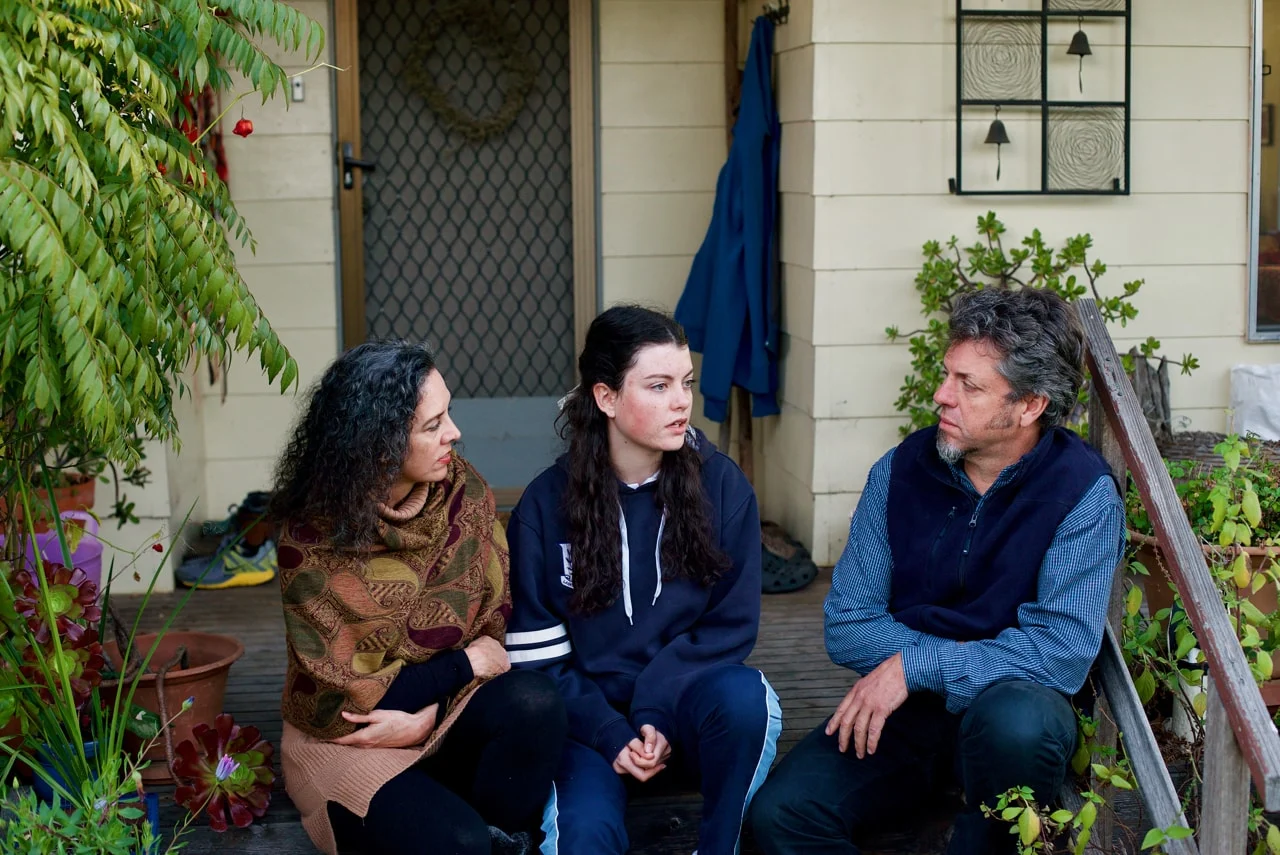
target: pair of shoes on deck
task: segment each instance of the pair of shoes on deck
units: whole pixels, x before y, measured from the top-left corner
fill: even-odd
[[[178,567],[176,574],[178,581],[185,586],[213,590],[260,585],[274,580],[278,571],[277,551],[274,539],[269,538],[254,546],[235,539],[236,535],[229,533],[224,535],[214,556],[201,556],[187,559]]]

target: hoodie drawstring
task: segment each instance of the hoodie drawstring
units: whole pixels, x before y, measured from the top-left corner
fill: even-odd
[[[621,568],[623,588],[623,598],[624,610],[630,624],[634,627],[633,608],[631,594],[629,545],[628,530],[625,517],[625,512],[619,502],[619,522],[621,541]],[[665,525],[666,513],[664,509],[659,525],[655,549],[656,587],[652,605],[656,605],[658,599],[662,591],[661,545]]]

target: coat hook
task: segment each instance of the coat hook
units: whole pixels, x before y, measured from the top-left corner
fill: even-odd
[[[776,24],[786,24],[788,19],[790,10],[789,0],[780,0],[780,2],[774,3],[764,3],[762,11],[763,15]]]

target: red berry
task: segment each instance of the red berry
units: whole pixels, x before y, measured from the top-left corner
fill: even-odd
[[[167,174],[167,166],[163,163],[157,163],[157,168],[160,175],[164,175]]]
[[[158,542],[152,545],[152,549],[157,552],[163,552],[163,545]]]
[[[253,133],[254,128],[251,119],[240,118],[234,126],[233,133],[242,137],[246,137]]]

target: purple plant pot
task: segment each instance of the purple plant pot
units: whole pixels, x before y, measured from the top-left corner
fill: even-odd
[[[75,520],[84,528],[85,534],[81,538],[77,547],[69,557],[65,555],[58,540],[56,529],[36,535],[34,547],[29,543],[27,547],[28,569],[35,570],[35,554],[38,549],[42,559],[81,569],[101,591],[102,561],[103,544],[96,536],[99,529],[98,521],[88,512],[71,510],[60,512],[62,520]],[[0,534],[0,548],[4,542],[4,537]]]

